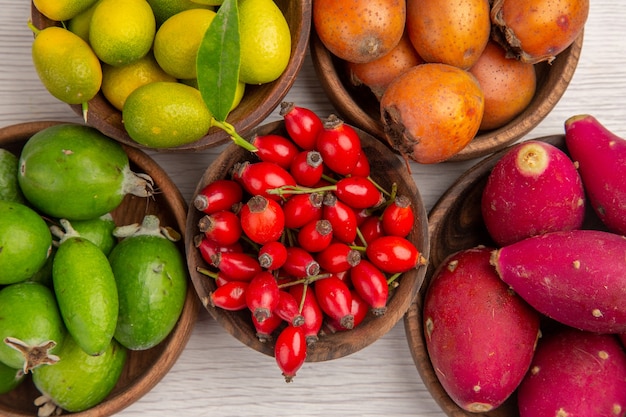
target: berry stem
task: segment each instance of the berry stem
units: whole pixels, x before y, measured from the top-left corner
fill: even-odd
[[[235,144],[253,153],[259,151],[256,147],[239,135],[236,131],[233,125],[225,121],[219,121],[213,118],[211,121],[212,126],[218,127],[226,132],[231,138]]]

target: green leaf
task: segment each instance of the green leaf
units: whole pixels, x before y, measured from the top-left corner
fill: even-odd
[[[205,102],[214,119],[221,122],[225,121],[233,105],[239,76],[240,56],[239,14],[236,0],[224,0],[211,24],[205,33],[196,60],[198,87]]]

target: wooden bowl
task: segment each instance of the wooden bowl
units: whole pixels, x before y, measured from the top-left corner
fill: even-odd
[[[318,341],[307,349],[307,361],[314,362],[329,360],[349,355],[371,344],[390,330],[402,317],[412,302],[423,281],[426,267],[422,266],[401,275],[399,287],[394,290],[388,301],[387,311],[383,316],[375,317],[370,314],[366,319],[352,330],[321,335]],[[373,178],[385,189],[389,189],[394,181],[398,186],[398,193],[409,197],[416,215],[416,222],[408,237],[427,260],[429,251],[429,244],[427,228],[427,216],[418,190],[403,161],[391,152],[378,140],[358,128],[363,148],[370,160]],[[251,348],[270,356],[274,356],[274,344],[270,342],[259,342],[248,310],[230,312],[207,305],[206,309],[230,334]],[[204,214],[190,205],[187,220],[187,238],[186,246],[189,271],[196,290],[201,299],[208,296],[216,287],[215,280],[196,271],[196,267],[210,268],[194,245],[193,237],[198,234],[198,221]],[[255,160],[250,153],[233,144],[228,147],[206,170],[195,191],[194,198],[203,187],[217,179],[229,177],[231,170],[235,163],[245,160]],[[266,134],[273,133],[287,135],[282,120],[261,126],[251,133]]]
[[[479,131],[473,140],[463,149],[447,161],[461,161],[481,157],[494,152],[521,138],[539,124],[549,113],[562,97],[572,78],[579,60],[583,42],[583,33],[581,33],[571,46],[560,54],[552,64],[542,63],[535,65],[537,76],[537,85],[535,95],[526,109],[504,126],[490,131]],[[345,62],[333,55],[323,44],[312,26],[311,30],[310,51],[315,70],[325,92],[341,117],[376,137],[385,138],[378,100],[366,86],[354,87],[349,80]]]
[[[123,372],[116,386],[104,401],[90,409],[72,415],[84,417],[99,417],[112,415],[131,405],[154,387],[167,373],[178,358],[188,341],[197,318],[200,306],[192,286],[189,285],[183,310],[176,325],[168,337],[158,345],[145,351],[129,351]],[[140,223],[146,214],[153,214],[159,217],[163,226],[169,226],[184,235],[187,209],[186,203],[176,186],[157,163],[140,150],[122,144],[127,153],[134,171],[146,173],[152,177],[159,192],[149,199],[132,196],[126,196],[120,206],[111,213],[117,225]],[[31,417],[37,415],[37,408],[33,404],[33,400],[40,395],[28,375],[26,380],[13,391],[0,396],[0,415],[10,417]],[[0,128],[0,146],[18,155],[27,140],[38,131],[59,123],[54,121],[24,123]],[[178,242],[179,250],[184,251],[184,238]]]
[[[489,175],[492,169],[513,144],[480,161],[457,179],[457,180],[440,198],[429,213],[429,232],[431,239],[429,266],[426,274],[425,281],[415,301],[410,307],[404,319],[404,325],[413,360],[424,383],[435,400],[446,414],[451,417],[519,417],[515,393],[503,405],[489,412],[479,413],[470,413],[459,407],[448,395],[440,383],[429,359],[425,341],[422,317],[423,303],[425,295],[436,268],[450,255],[458,251],[481,245],[495,247],[496,245],[488,234],[481,215],[481,198]],[[564,135],[555,135],[538,138],[566,151]],[[593,211],[588,207],[583,228],[602,228]]]
[[[292,86],[304,60],[308,47],[311,17],[312,0],[274,0],[284,14],[289,26],[291,34],[291,56],[288,66],[280,77],[275,81],[261,85],[247,85],[244,96],[240,104],[229,115],[226,121],[232,124],[240,135],[244,135],[260,123],[277,108]],[[194,151],[209,148],[229,141],[231,137],[222,130],[215,127],[211,128],[207,134],[197,141],[176,147],[162,149],[150,148],[140,144],[131,139],[124,127],[122,119],[122,113],[109,103],[100,91],[88,104],[89,108],[87,123],[101,131],[105,134],[124,144],[142,149],[153,149],[157,151]],[[36,27],[42,29],[49,26],[61,24],[45,17],[31,3],[31,19]],[[82,117],[81,105],[71,105],[72,110],[78,115]]]

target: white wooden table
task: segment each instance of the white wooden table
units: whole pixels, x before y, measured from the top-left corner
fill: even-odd
[[[385,337],[356,354],[329,362],[305,364],[292,384],[285,384],[272,358],[253,351],[225,332],[206,312],[202,312],[189,343],[170,373],[142,398],[118,414],[125,417],[144,416],[301,416],[412,416],[423,417],[445,416],[424,387],[412,360],[401,321]],[[582,53],[577,70],[568,90],[550,115],[524,139],[562,133],[564,120],[575,114],[590,113],[618,134],[626,137],[626,31],[622,30],[626,15],[626,0],[592,0]],[[33,38],[27,24],[30,2],[26,0],[0,0],[0,127],[22,122],[48,119],[81,122],[68,106],[56,100],[43,88],[32,66],[30,46]],[[152,155],[169,173],[188,202],[202,173],[220,151],[220,147],[194,154],[156,154]],[[413,164],[410,169],[429,210],[442,193],[459,175],[476,161],[425,166]],[[311,108],[324,117],[334,111],[318,83],[309,57],[286,99]],[[277,109],[267,121],[280,119]]]

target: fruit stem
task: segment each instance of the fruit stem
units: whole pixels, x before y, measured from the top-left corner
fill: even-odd
[[[202,267],[197,266],[195,270],[201,274],[214,279],[217,279],[217,274],[210,270]]]
[[[279,284],[279,288],[285,288],[297,285],[302,284],[306,286],[320,279],[331,277],[333,275],[330,273],[323,273],[321,274],[313,275],[305,277],[300,279]]]
[[[35,37],[41,32],[41,30],[35,26],[31,20],[29,19],[27,23],[27,25],[31,30],[34,33]]]
[[[88,102],[84,102],[82,103],[81,104],[82,114],[84,122],[87,123],[88,113]]]
[[[231,138],[235,144],[253,153],[259,151],[256,147],[239,135],[236,131],[233,125],[225,121],[219,121],[213,118],[211,121],[211,125],[219,128],[225,131]]]
[[[401,273],[396,273],[392,275],[387,279],[387,284],[393,288],[397,287],[399,284],[396,279],[402,275]]]

